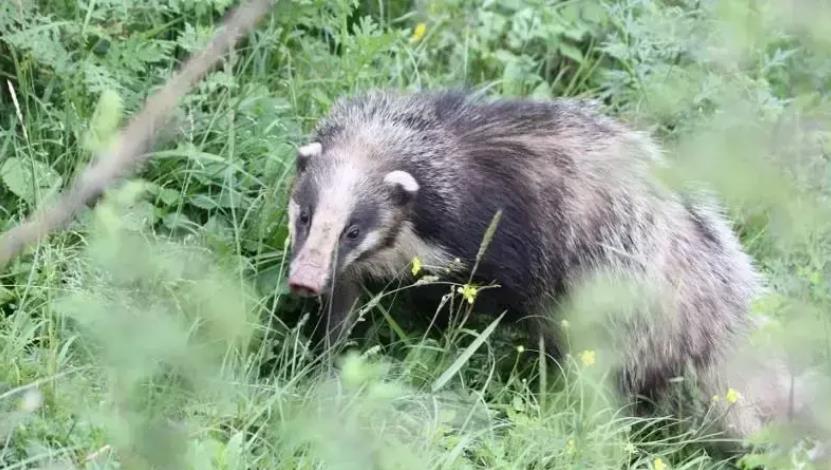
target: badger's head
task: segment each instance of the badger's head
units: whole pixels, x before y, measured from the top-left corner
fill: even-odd
[[[412,203],[420,186],[411,174],[399,168],[386,168],[370,155],[368,149],[354,149],[325,148],[319,143],[312,143],[299,148],[297,156],[297,174],[294,182],[288,209],[292,253],[288,283],[293,293],[304,296],[317,296],[328,292],[334,279],[348,270],[355,270],[363,264],[371,264],[375,259],[383,256],[407,222]],[[356,157],[355,153],[365,154]]]

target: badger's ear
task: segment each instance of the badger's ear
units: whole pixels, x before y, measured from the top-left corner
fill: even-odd
[[[389,173],[384,177],[384,182],[389,189],[394,202],[400,205],[406,204],[412,201],[418,193],[420,187],[418,183],[411,174],[405,171],[397,170]]]
[[[305,145],[298,148],[296,160],[297,173],[304,171],[310,159],[318,157],[322,152],[322,145],[318,142],[314,142]]]

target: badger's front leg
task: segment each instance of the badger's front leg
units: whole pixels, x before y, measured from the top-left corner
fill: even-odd
[[[331,291],[326,297],[323,303],[323,318],[325,321],[325,334],[326,348],[329,348],[348,334],[351,324],[350,314],[360,295],[360,284],[355,281],[339,279],[335,281]]]

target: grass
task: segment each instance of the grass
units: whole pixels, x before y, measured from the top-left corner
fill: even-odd
[[[332,365],[310,349],[308,335],[316,317],[315,304],[290,297],[285,284],[286,190],[296,145],[338,96],[374,87],[429,88],[466,86],[502,96],[575,96],[596,98],[607,111],[654,133],[665,145],[671,165],[667,184],[701,180],[720,193],[743,241],[771,285],[755,310],[776,320],[776,336],[792,345],[794,362],[829,369],[831,285],[829,94],[831,87],[831,9],[822,2],[803,0],[793,9],[784,2],[619,0],[478,2],[462,0],[352,2],[280,1],[274,14],[185,100],[149,166],[70,227],[19,258],[0,277],[0,467],[25,468],[728,468],[755,463],[794,469],[805,459],[793,435],[760,435],[743,456],[720,452],[703,416],[632,417],[608,391],[590,353],[576,352],[555,371],[519,333],[492,318],[466,321],[466,303],[457,295],[459,318],[441,333],[411,319],[397,298],[406,285],[367,298],[361,310],[363,329]],[[0,2],[0,225],[8,229],[67,182],[187,53],[203,42],[232,2],[224,1],[13,1]]]

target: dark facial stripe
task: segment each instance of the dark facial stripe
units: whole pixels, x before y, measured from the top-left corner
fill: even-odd
[[[400,222],[393,225],[384,238],[381,239],[379,243],[369,248],[362,253],[355,259],[355,263],[367,260],[376,254],[386,249],[389,249],[393,247],[404,225]]]
[[[369,234],[379,230],[380,218],[380,211],[377,203],[369,198],[358,203],[353,211],[343,231],[349,231],[351,227],[355,226],[360,230],[360,234],[356,239],[351,240],[342,236],[340,244],[339,259],[341,262],[352,253],[355,249],[359,247]],[[366,252],[361,254],[362,257]]]
[[[293,222],[296,235],[295,243],[292,252],[295,257],[301,250],[308,236],[308,231],[313,219],[318,197],[317,189],[312,182],[310,178],[304,175],[299,177],[296,183],[292,198],[298,206],[298,211]],[[301,223],[301,214],[306,210],[310,218],[306,224]]]
[[[304,175],[300,177],[300,178],[297,182],[294,193],[294,199],[301,207],[309,207],[313,208],[316,206],[318,198],[318,191],[312,180],[312,178]]]

